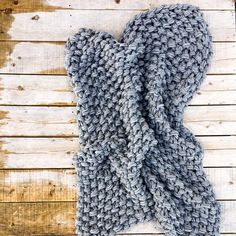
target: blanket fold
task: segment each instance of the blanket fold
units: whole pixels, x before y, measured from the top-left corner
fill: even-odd
[[[132,225],[142,222],[153,221],[162,228],[163,232],[169,236],[214,236],[219,234],[220,218],[220,205],[215,199],[215,195],[211,185],[207,178],[202,165],[203,149],[193,134],[183,124],[183,116],[185,108],[205,78],[212,54],[212,39],[203,16],[198,7],[184,4],[167,5],[136,15],[126,26],[118,42],[110,33],[81,28],[78,33],[69,38],[66,44],[66,66],[70,83],[77,98],[77,121],[79,133],[80,150],[74,155],[74,159],[78,180],[78,194],[76,228],[78,235],[85,236],[93,235],[102,236],[109,236],[128,228]]]

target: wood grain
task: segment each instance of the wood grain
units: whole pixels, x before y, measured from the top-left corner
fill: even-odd
[[[4,105],[76,105],[76,100],[70,84],[69,86],[69,78],[65,76],[31,75],[6,75],[2,74],[0,77],[0,97],[1,95],[0,104]],[[236,104],[236,75],[208,75],[204,81],[200,89],[191,101],[190,105],[202,105],[225,104]]]
[[[1,224],[0,231],[0,235],[38,235],[36,234],[56,235],[75,234],[75,202],[60,202],[50,203],[44,202],[46,203],[0,203],[0,220]]]
[[[0,202],[31,202],[54,201],[72,201],[76,200],[76,183],[78,180],[74,169],[50,169],[46,170],[42,169],[34,170],[22,170],[18,169],[16,170],[0,170]],[[205,171],[216,193],[217,200],[227,200],[236,199],[236,190],[235,186],[236,182],[236,168],[205,168]]]
[[[78,138],[15,138],[9,137],[11,138],[0,138],[0,152],[1,158],[0,165],[0,169],[14,169],[19,168],[23,169],[54,168],[73,168],[72,161],[73,156],[79,149]],[[203,163],[205,167],[236,167],[236,136],[201,136],[196,138],[202,143],[204,150],[205,148]]]
[[[79,28],[91,28],[100,31],[104,31],[108,32],[118,39],[120,38],[121,33],[128,21],[132,19],[136,15],[142,11],[138,10],[109,10],[58,10],[51,12],[32,12],[11,14],[13,15],[10,16],[15,18],[8,30],[7,34],[0,34],[0,40],[5,40],[9,37],[11,40],[26,41],[66,41],[69,36],[75,34]],[[204,11],[204,16],[209,25],[209,29],[213,37],[213,41],[236,41],[234,11]]]
[[[75,182],[76,184],[75,172],[74,170],[61,169],[57,170],[0,170],[0,202],[31,202],[54,201],[74,201],[76,198],[76,193]]]
[[[43,202],[41,203],[0,203],[0,223],[1,221],[0,234],[3,235],[71,235],[75,234],[75,226],[76,206],[76,202]],[[236,232],[235,218],[236,218],[236,201],[222,201],[221,203],[223,212],[222,217],[223,220],[221,228],[221,233],[232,233]],[[154,229],[154,223],[150,222],[149,223],[136,225],[126,231],[126,235],[129,234],[137,235],[142,234],[156,234],[161,232],[160,229]]]
[[[78,136],[78,131],[76,119],[76,107],[45,107],[19,106],[13,107],[15,106],[8,107],[4,106],[0,106],[1,115],[0,124],[0,136],[73,136]],[[186,126],[196,135],[236,135],[236,106],[211,106],[213,107],[201,106],[195,107],[189,106],[186,110],[184,120]],[[207,117],[205,115],[207,111]]]
[[[2,63],[2,67],[0,69],[0,73],[21,74],[66,74],[64,66],[65,48],[64,43],[58,43],[52,42],[48,43],[30,42],[21,42],[17,43],[9,42],[0,42],[0,47],[5,48],[6,43],[10,51],[4,54],[0,54],[0,66]],[[213,46],[214,54],[211,65],[208,74],[231,74],[236,73],[236,66],[235,68],[236,60],[236,42],[229,42],[225,43],[214,43]]]

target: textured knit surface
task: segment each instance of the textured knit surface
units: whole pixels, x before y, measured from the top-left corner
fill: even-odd
[[[78,196],[76,226],[78,235],[87,236],[91,235],[104,236],[109,236],[140,222],[153,221],[160,226],[165,234],[171,236],[181,235],[186,236],[210,236],[219,234],[220,216],[220,205],[216,201],[212,187],[207,178],[202,166],[203,150],[200,144],[189,130],[183,126],[183,115],[184,109],[200,85],[206,74],[212,53],[212,39],[202,14],[196,6],[177,4],[164,6],[137,15],[126,26],[118,42],[110,33],[98,32],[91,29],[80,29],[78,33],[68,39],[66,46],[66,65],[70,81],[77,99],[77,115],[80,145],[80,149],[74,157],[78,179]]]

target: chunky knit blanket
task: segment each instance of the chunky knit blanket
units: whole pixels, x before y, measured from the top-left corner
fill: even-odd
[[[93,235],[100,236],[109,236],[140,222],[154,221],[156,225],[161,227],[165,235],[172,236],[182,235],[187,236],[211,236],[219,234],[220,214],[220,205],[215,199],[215,195],[203,169],[202,163],[203,149],[195,137],[183,124],[183,115],[184,109],[198,88],[205,77],[212,53],[212,39],[202,14],[196,6],[178,4],[176,5],[166,5],[137,15],[126,26],[118,42],[111,34],[82,28],[78,33],[68,39],[66,46],[66,65],[70,82],[77,99],[77,115],[79,134],[80,150],[74,156],[78,181],[78,196],[76,226],[78,235],[87,236]]]

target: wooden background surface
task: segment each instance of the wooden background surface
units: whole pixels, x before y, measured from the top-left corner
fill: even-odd
[[[198,5],[203,11],[213,36],[214,44],[214,57],[207,77],[201,89],[192,101],[185,114],[185,123],[198,137],[205,149],[205,155],[204,164],[206,172],[214,187],[218,199],[223,205],[223,220],[221,230],[222,235],[228,236],[236,235],[236,51],[235,6],[234,0],[187,0],[183,1],[167,0],[50,0],[0,0],[0,156],[0,235],[75,235],[75,207],[76,195],[75,182],[76,178],[72,164],[72,155],[78,148],[78,135],[75,118],[75,99],[69,86],[64,67],[64,43],[68,36],[74,33],[81,27],[90,27],[95,29],[108,31],[118,37],[128,20],[141,11],[169,3],[183,2]],[[161,230],[155,230],[152,224],[138,225],[122,235],[159,235]]]

